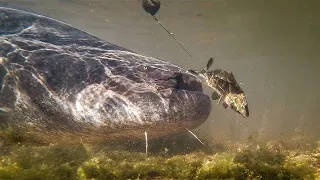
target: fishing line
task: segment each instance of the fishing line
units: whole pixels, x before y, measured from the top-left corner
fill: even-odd
[[[158,12],[160,8],[160,4],[161,4],[159,0],[141,0],[142,7],[143,7],[146,12],[150,14],[157,23],[168,33],[181,48],[188,54],[191,59],[195,61],[195,59],[193,57],[187,50],[180,42],[179,40],[175,38],[174,34],[167,29],[155,16],[157,12]]]
[[[155,15],[159,10],[161,5],[160,0],[141,0],[141,3],[144,10],[151,15],[156,22],[171,36],[184,51],[189,55],[191,59],[195,61],[195,60],[193,57],[175,37],[173,33],[172,33],[159,21]],[[221,86],[217,84],[217,85],[225,94],[225,96],[229,98],[233,104],[235,104],[235,100],[229,96]],[[221,100],[221,95],[218,102],[219,104]],[[210,59],[212,65],[213,60],[214,59]],[[208,71],[208,66],[207,69]]]
[[[155,21],[157,21],[160,26],[172,37],[183,50],[188,54],[191,59],[195,61],[195,60],[191,54],[187,51],[179,41],[179,40],[176,39],[173,33],[167,30],[158,19],[154,16],[153,17]]]

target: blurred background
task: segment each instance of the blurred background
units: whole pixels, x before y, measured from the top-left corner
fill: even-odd
[[[271,0],[267,1],[261,0],[162,0],[162,5],[157,17],[175,36],[194,57],[195,61],[191,59],[163,29],[142,8],[138,0],[0,0],[0,4],[8,6],[27,10],[51,17],[69,24],[92,34],[100,38],[132,50],[138,53],[169,61],[186,69],[200,69],[204,67],[210,57],[216,58],[212,68],[220,68],[233,72],[247,96],[250,112],[250,117],[245,119],[230,109],[226,110],[221,106],[216,105],[216,102],[212,102],[213,108],[210,116],[206,122],[194,131],[203,138],[215,140],[245,140],[249,137],[269,138],[290,137],[298,135],[306,136],[320,140],[320,79],[320,2],[316,0],[296,0],[286,1]],[[211,90],[206,87],[206,91],[210,96]]]

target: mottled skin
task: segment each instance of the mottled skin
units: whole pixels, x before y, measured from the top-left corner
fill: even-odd
[[[51,134],[57,132],[64,134],[79,134],[90,137],[107,138],[114,136],[143,137],[143,132],[147,130],[149,138],[182,132],[187,128],[191,129],[196,127],[206,120],[211,110],[210,98],[202,92],[202,87],[200,79],[181,68],[170,63],[138,54],[121,47],[105,41],[58,21],[46,17],[23,11],[0,7],[0,119],[0,128],[16,127],[22,129],[34,130],[41,133]]]
[[[200,71],[192,70],[188,70],[193,73],[201,76],[205,80],[206,84],[214,90],[211,97],[214,100],[218,100],[218,105],[222,100],[224,108],[230,108],[242,115],[244,117],[248,117],[249,115],[249,111],[247,102],[245,94],[241,87],[238,84],[232,72],[228,73],[227,71],[219,69],[214,70],[210,70],[208,69],[212,66],[213,60],[212,58],[208,61],[206,69],[204,69]]]

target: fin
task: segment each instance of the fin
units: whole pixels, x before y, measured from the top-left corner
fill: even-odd
[[[221,98],[219,94],[215,91],[214,91],[211,96],[212,100],[216,100],[219,99],[219,102]]]
[[[228,73],[228,78],[229,82],[233,83],[237,83],[234,76],[232,72]]]
[[[218,101],[217,104],[218,106],[222,100],[222,96],[221,95]]]
[[[224,102],[223,105],[223,106],[225,109],[229,107],[229,105]]]
[[[206,71],[207,70],[212,66],[213,62],[213,58],[210,58],[207,64],[207,65],[206,69],[207,67]]]
[[[231,71],[228,75],[228,82],[233,84],[230,86],[229,85],[229,89],[231,92],[239,94],[239,93],[243,93],[243,91],[241,87],[239,85],[235,79],[235,78],[232,72]]]

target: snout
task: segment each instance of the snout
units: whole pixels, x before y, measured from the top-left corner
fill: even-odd
[[[244,118],[249,117],[249,110],[248,105],[244,105],[246,106],[239,112]]]
[[[168,81],[165,81],[157,85],[162,87],[164,89],[168,89],[161,92],[161,96],[164,98],[163,100],[167,101],[169,105],[168,109],[168,113],[171,118],[169,119],[174,119],[182,121],[192,121],[196,124],[200,124],[206,120],[211,110],[211,102],[210,97],[203,92],[201,80],[195,76],[184,72],[180,72],[169,75]],[[169,88],[171,93],[167,93]]]

